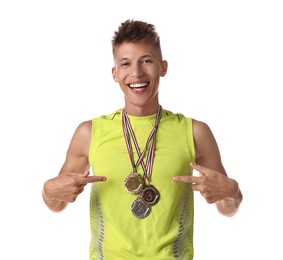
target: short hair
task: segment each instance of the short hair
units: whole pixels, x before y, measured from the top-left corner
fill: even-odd
[[[112,46],[113,56],[115,53],[115,48],[122,44],[123,42],[142,43],[150,43],[159,50],[161,55],[160,38],[156,31],[155,26],[149,23],[132,19],[132,20],[129,19],[124,22],[122,22],[118,28],[118,30],[114,32],[114,35],[112,39]],[[161,57],[162,59],[162,54]]]

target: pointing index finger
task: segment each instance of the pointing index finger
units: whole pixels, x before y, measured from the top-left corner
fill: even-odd
[[[103,182],[107,180],[108,179],[104,176],[87,176],[83,178],[82,178],[81,182],[84,184],[86,184],[96,182]]]
[[[201,181],[201,177],[191,176],[174,176],[173,179],[173,181],[178,182],[182,182],[195,184],[199,184]]]

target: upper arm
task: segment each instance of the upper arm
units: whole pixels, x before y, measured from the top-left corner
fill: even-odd
[[[217,143],[211,130],[207,124],[203,122],[195,120],[193,120],[193,132],[195,145],[196,157],[196,163],[208,168],[215,170],[224,174],[227,175],[223,165],[222,165],[220,153]]]
[[[72,138],[68,149],[67,152],[65,161],[60,171],[60,174],[65,173],[71,172],[76,173],[81,173],[89,169],[89,165],[88,156],[90,144],[92,128],[92,121],[90,120],[91,121],[86,121],[80,124],[77,128]]]

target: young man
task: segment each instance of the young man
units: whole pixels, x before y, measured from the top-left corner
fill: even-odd
[[[220,213],[226,216],[233,216],[238,210],[242,200],[242,195],[237,182],[228,177],[222,164],[217,144],[211,131],[205,123],[173,113],[160,107],[158,97],[159,79],[167,73],[167,61],[162,59],[159,37],[153,25],[140,21],[128,20],[121,24],[112,41],[115,66],[112,70],[113,78],[120,86],[125,98],[125,106],[112,114],[81,123],[76,130],[70,143],[65,162],[58,176],[44,183],[43,198],[47,206],[53,211],[58,212],[63,210],[69,203],[74,201],[88,183],[92,183],[90,203],[91,240],[90,245],[90,259],[128,259],[132,260],[139,259],[193,259],[193,191],[199,191],[208,203],[214,203]],[[200,176],[192,176],[193,170],[199,171]],[[89,175],[90,166],[94,176]]]

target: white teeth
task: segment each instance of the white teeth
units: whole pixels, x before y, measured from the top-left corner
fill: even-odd
[[[140,88],[144,87],[148,85],[148,83],[139,83],[135,84],[130,84],[129,86],[132,88]]]

